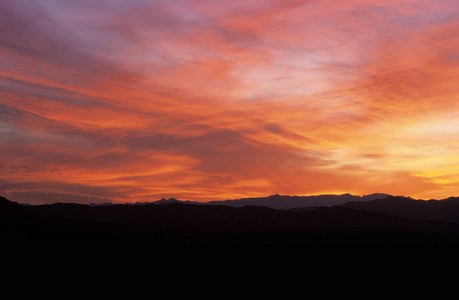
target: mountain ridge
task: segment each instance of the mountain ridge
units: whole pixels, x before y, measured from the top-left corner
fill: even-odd
[[[395,196],[379,193],[361,196],[357,196],[349,194],[335,195],[300,196],[278,195],[278,194],[265,197],[203,202],[185,201],[173,198],[150,202],[118,204],[108,203],[97,205],[92,204],[62,203],[47,204],[34,206],[15,204],[16,210],[19,206],[39,208],[40,212],[46,212],[49,208],[66,207],[60,212],[66,218],[71,218],[76,211],[89,211],[89,208],[94,208],[93,212],[108,207],[113,211],[123,206],[125,211],[132,207],[146,207],[142,210],[149,211],[158,207],[181,204],[212,207],[217,206],[236,208],[251,206],[264,207],[277,210],[287,210],[299,212],[313,211],[321,207],[330,207],[339,206],[371,212],[384,213],[410,219],[421,219],[444,222],[459,224],[459,197],[451,197],[439,200],[423,200],[402,196]]]
[[[346,203],[352,201],[367,201],[381,197],[388,196],[388,194],[373,194],[361,196],[352,195],[348,193],[339,195],[327,194],[304,196],[299,196],[281,195],[277,194],[266,197],[250,198],[244,198],[232,200],[214,201],[206,202],[207,204],[220,205],[228,205],[238,207],[249,205],[261,205],[276,209],[288,209],[300,207],[315,206],[332,206]]]
[[[145,203],[166,204],[178,202],[188,204],[205,205],[222,205],[236,207],[248,206],[249,205],[264,206],[275,209],[289,209],[303,207],[333,206],[343,204],[352,201],[368,201],[389,196],[389,194],[380,193],[376,193],[360,196],[345,193],[340,195],[334,194],[324,194],[305,196],[280,195],[276,194],[264,197],[252,197],[227,200],[216,200],[204,202],[200,202],[185,200],[178,200],[174,198],[167,199],[163,198],[160,200],[152,202],[147,202]],[[136,203],[139,204],[146,204],[144,203]]]
[[[412,219],[426,219],[459,224],[459,197],[451,197],[440,200],[422,200],[397,196],[389,196],[384,198],[371,200],[366,202],[360,202],[354,201],[343,204],[340,206],[367,211],[386,213]]]
[[[224,200],[214,200],[202,202],[187,200],[179,200],[172,197],[168,199],[162,198],[159,200],[143,202],[133,202],[118,203],[114,202],[94,203],[84,204],[93,207],[118,205],[122,204],[126,205],[139,206],[151,204],[165,205],[178,202],[179,203],[201,205],[222,205],[234,207],[240,207],[249,205],[264,206],[276,209],[299,209],[326,206],[327,207],[344,204],[348,202],[365,202],[377,199],[382,199],[393,195],[382,193],[375,193],[364,195],[353,195],[349,193],[343,194],[323,194],[303,196],[293,195],[284,195],[276,194],[263,197],[252,197]],[[453,197],[436,201],[459,201],[459,198]],[[20,203],[24,206],[35,206],[38,204]],[[414,198],[403,196],[395,196],[405,198],[412,199]],[[73,202],[55,202],[58,203],[75,203]],[[50,205],[56,203],[47,203],[42,205]]]
[[[246,244],[261,243],[300,244],[304,245],[324,244],[415,243],[437,242],[459,244],[459,224],[436,221],[404,218],[399,216],[382,212],[372,212],[338,205],[329,207],[323,206],[307,211],[295,211],[269,208],[265,206],[250,206],[234,207],[226,205],[197,205],[175,201],[167,203],[135,205],[122,204],[103,206],[92,206],[84,204],[65,203],[31,206],[23,206],[5,199],[0,202],[0,235],[3,239],[10,238],[23,241],[56,242],[60,243],[64,240],[83,242],[106,241],[119,243],[135,241],[154,245],[193,243],[221,243],[225,244],[240,243]]]

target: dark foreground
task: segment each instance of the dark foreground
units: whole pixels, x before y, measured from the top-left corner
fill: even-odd
[[[54,245],[96,246],[100,245],[161,248],[166,249],[174,249],[186,247],[244,247],[253,246],[286,247],[290,246],[307,248],[324,247],[398,246],[409,245],[428,247],[459,246],[459,225],[434,221],[407,219],[388,214],[364,211],[343,207],[322,207],[309,211],[286,211],[254,206],[236,208],[224,206],[182,204],[178,203],[163,205],[152,204],[144,205],[118,205],[94,207],[77,204],[59,204],[36,206],[23,206],[0,197],[0,232],[2,241],[7,245],[25,245],[29,247],[41,247]]]

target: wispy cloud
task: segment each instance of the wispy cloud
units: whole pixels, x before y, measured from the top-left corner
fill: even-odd
[[[266,195],[274,193],[299,194],[338,192],[366,193],[379,192],[438,198],[456,193],[458,148],[454,140],[457,133],[459,50],[457,13],[459,8],[453,1],[368,1],[231,1],[223,3],[212,1],[39,1],[5,0],[0,5],[0,109],[0,193],[25,202],[81,201],[142,201],[171,196],[181,198],[204,200]]]

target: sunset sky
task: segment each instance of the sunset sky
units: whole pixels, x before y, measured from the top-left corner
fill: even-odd
[[[81,203],[154,201],[164,197],[200,201],[266,196],[273,194],[303,195],[348,193],[361,195],[379,192],[425,199],[459,196],[459,4],[456,0],[227,0],[1,0],[0,5],[0,195],[15,201],[27,203],[77,202]]]

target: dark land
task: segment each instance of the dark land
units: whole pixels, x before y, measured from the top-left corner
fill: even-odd
[[[246,205],[237,207],[219,204],[200,204],[178,201],[174,199],[159,201],[155,203],[131,204],[91,205],[68,203],[58,203],[43,205],[23,205],[0,196],[0,234],[3,241],[8,243],[37,243],[44,244],[73,242],[97,244],[104,243],[139,243],[148,245],[279,245],[459,245],[459,198],[425,201],[408,198],[383,195],[384,199],[371,197],[337,205],[301,207],[285,209],[276,209],[265,206]],[[274,195],[273,197],[290,197]]]

